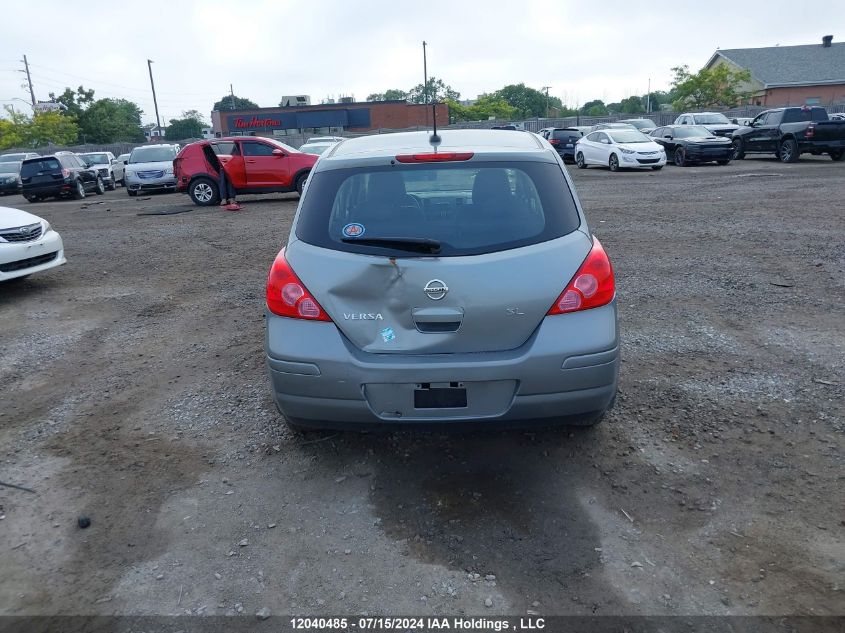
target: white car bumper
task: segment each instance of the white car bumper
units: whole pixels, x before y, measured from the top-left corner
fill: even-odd
[[[34,241],[17,243],[9,242],[0,242],[0,281],[12,279],[49,269],[66,263],[62,239],[58,233],[51,229]]]
[[[648,168],[666,165],[667,159],[665,152],[661,152],[654,155],[627,154],[623,153],[619,153],[620,161],[620,167],[627,168]]]

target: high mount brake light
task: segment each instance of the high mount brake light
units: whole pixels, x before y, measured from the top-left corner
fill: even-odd
[[[331,319],[325,312],[295,274],[284,256],[284,248],[277,256],[271,267],[266,286],[266,303],[269,310],[277,315],[291,318],[331,322]]]
[[[549,310],[546,315],[555,315],[584,310],[601,306],[611,302],[615,294],[615,282],[612,266],[608,257],[598,239],[594,238],[592,248],[574,276]]]
[[[465,161],[471,159],[475,152],[436,152],[434,153],[408,154],[395,156],[396,160],[401,163],[423,163],[436,162]]]

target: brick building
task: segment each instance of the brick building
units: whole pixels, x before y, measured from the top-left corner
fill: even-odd
[[[717,50],[705,66],[710,69],[724,63],[733,69],[747,69],[751,75],[751,81],[741,88],[751,94],[746,104],[767,107],[817,105],[828,106],[845,104],[845,43],[834,43],[831,36],[825,36],[819,44],[757,48]]]
[[[365,132],[383,129],[402,129],[417,126],[431,126],[433,114],[431,105],[410,104],[404,101],[383,101],[379,102],[350,102],[303,106],[262,108],[246,110],[212,111],[212,125],[216,136],[247,135],[282,137],[301,133],[328,134],[343,132]],[[449,121],[449,112],[447,104],[437,104],[437,120],[439,125],[447,125]]]

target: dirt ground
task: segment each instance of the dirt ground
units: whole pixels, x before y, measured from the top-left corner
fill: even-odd
[[[36,495],[0,486],[0,614],[252,614],[265,607],[275,614],[844,614],[843,391],[845,375],[845,167],[826,158],[806,158],[795,165],[757,158],[731,164],[616,174],[601,169],[571,170],[593,229],[616,266],[624,361],[618,403],[603,423],[592,429],[367,434],[290,432],[272,404],[263,355],[263,285],[271,261],[287,237],[296,196],[249,197],[240,214],[195,207],[181,194],[129,198],[122,189],[84,200],[29,204],[19,197],[0,200],[46,217],[63,237],[69,264],[0,289],[0,480],[33,488]],[[76,527],[79,514],[91,517],[89,529]]]

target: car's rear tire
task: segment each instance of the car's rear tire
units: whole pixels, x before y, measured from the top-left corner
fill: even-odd
[[[618,172],[620,168],[618,156],[614,153],[610,155],[608,164],[611,172]]]
[[[303,173],[296,178],[295,185],[296,192],[301,196],[304,188],[305,183],[308,177],[309,173]]]
[[[831,160],[839,162],[845,160],[845,150],[836,150],[829,153]]]
[[[582,152],[578,152],[575,157],[575,162],[576,166],[580,169],[586,169],[587,165]]]
[[[683,167],[688,165],[686,160],[685,151],[682,147],[677,147],[673,155],[673,161],[676,166]]]
[[[798,150],[797,142],[793,139],[784,139],[781,143],[778,149],[778,157],[782,163],[793,163],[798,161],[800,156]]]
[[[101,195],[105,193],[105,187],[102,178],[98,176],[96,180],[94,192],[98,195]]]
[[[190,197],[195,204],[199,206],[210,206],[216,204],[220,201],[219,190],[218,186],[212,179],[204,177],[200,177],[191,182],[188,191]]]
[[[32,195],[34,196],[24,196],[28,202],[33,203],[41,201],[41,197]]]
[[[83,184],[81,180],[76,180],[75,190],[72,196],[76,199],[84,199],[86,195],[85,189]]]
[[[742,139],[733,139],[733,160],[740,160],[744,159],[745,155],[744,143],[743,143]]]
[[[134,197],[137,196],[137,191],[132,190],[127,188],[127,193],[130,197]]]
[[[110,182],[108,188],[108,189],[112,191],[116,189],[117,185],[113,172],[110,175]]]

